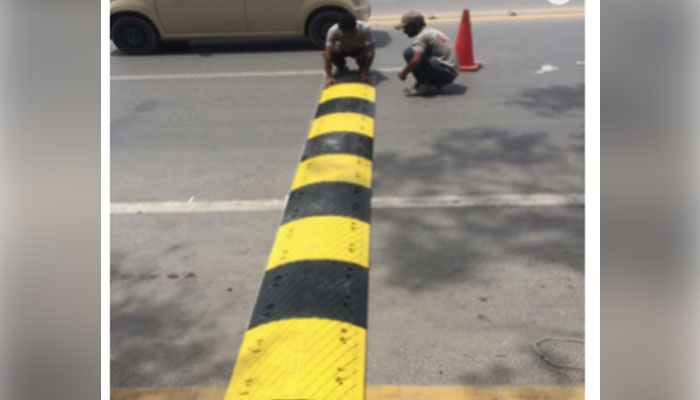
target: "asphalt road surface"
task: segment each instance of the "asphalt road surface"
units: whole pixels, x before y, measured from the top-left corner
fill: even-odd
[[[374,0],[373,20],[377,23],[378,51],[374,74],[377,90],[377,107],[374,167],[374,196],[385,204],[373,211],[372,222],[367,384],[373,385],[583,385],[583,372],[550,366],[533,351],[533,344],[543,337],[584,337],[584,36],[584,21],[580,2],[569,2],[562,11],[538,10],[555,8],[545,1],[472,1],[475,54],[485,67],[476,73],[462,73],[446,95],[430,98],[405,98],[401,90],[413,82],[400,82],[395,71],[402,65],[401,52],[410,40],[389,26],[397,14],[413,8],[435,16],[434,25],[455,39],[459,24],[453,20],[465,4],[456,1]],[[113,206],[123,211],[112,215],[111,374],[112,387],[224,386],[228,382],[282,212],[277,205],[288,192],[322,84],[321,53],[301,39],[208,41],[170,47],[155,55],[130,57],[112,49],[111,168]],[[583,347],[577,343],[552,342],[542,346],[550,359],[583,368]],[[230,210],[215,213],[167,212],[167,202],[235,202]],[[148,202],[162,213],[133,213],[142,202]],[[235,206],[237,200],[250,200],[259,210]],[[462,201],[462,206],[451,206],[444,196]],[[479,21],[479,15],[503,16],[499,19]],[[429,200],[418,209],[416,198]],[[512,198],[505,204],[488,200]],[[542,18],[516,18],[528,14]]]

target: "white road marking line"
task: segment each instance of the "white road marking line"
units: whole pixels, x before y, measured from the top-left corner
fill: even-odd
[[[560,67],[548,64],[546,64],[541,66],[540,70],[534,72],[537,74],[542,74],[550,72],[558,71]]]
[[[285,77],[308,76],[322,76],[326,73],[322,70],[290,70],[288,71],[268,71],[246,72],[199,73],[187,74],[160,74],[138,75],[121,75],[111,76],[110,80],[115,82],[126,81],[160,80],[193,79],[247,78],[268,77]],[[383,73],[398,72],[403,69],[400,67],[392,67],[390,68],[382,68],[375,70]]]
[[[380,197],[372,199],[372,209],[449,208],[490,207],[527,207],[585,205],[585,195],[581,194],[506,194],[504,195],[439,196],[417,197]],[[111,203],[111,215],[145,214],[198,213],[274,211],[282,210],[286,203],[286,199],[274,199],[272,200],[247,200],[180,202],[176,201],[160,202],[137,202]]]
[[[514,206],[519,207],[552,206],[579,205],[585,204],[585,195],[581,194],[506,194],[504,195],[488,195],[452,196],[408,197],[380,197],[372,200],[372,207],[380,209],[383,208],[453,208],[476,207],[493,207]]]
[[[214,201],[208,202],[204,201],[190,202],[173,201],[159,202],[110,203],[110,213],[118,215],[123,214],[140,214],[195,213],[230,212],[274,211],[283,209],[286,200],[274,200],[248,200]]]

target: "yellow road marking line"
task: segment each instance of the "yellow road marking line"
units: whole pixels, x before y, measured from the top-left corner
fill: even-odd
[[[471,22],[484,22],[507,21],[539,20],[563,19],[580,18],[585,18],[585,13],[572,13],[570,14],[553,14],[549,15],[545,14],[537,15],[528,15],[506,16],[484,17],[471,18]],[[433,24],[447,23],[460,22],[462,18],[444,18],[427,21],[428,25]],[[379,22],[372,22],[372,26],[394,26],[398,22],[381,21]]]
[[[367,188],[371,188],[372,171],[372,162],[362,157],[348,154],[328,154],[314,157],[300,163],[291,189],[292,191],[304,186],[324,182],[342,182],[359,185]]]
[[[336,84],[324,90],[319,103],[323,103],[327,101],[339,98],[350,97],[363,99],[371,102],[375,102],[376,94],[376,89],[368,85],[359,83],[345,83],[343,84]]]
[[[479,10],[471,11],[471,16],[494,15],[502,14],[507,15],[512,12],[519,14],[556,13],[585,12],[585,7],[557,7],[555,8],[541,8],[519,9]],[[462,16],[462,10],[457,12],[445,12],[439,13],[422,12],[426,16],[446,17],[455,16]],[[373,15],[370,20],[400,19],[403,16],[400,14],[384,14],[380,15]],[[432,20],[428,19],[425,21],[429,23]]]
[[[504,400],[584,400],[584,386],[368,386],[366,392],[366,400],[489,400],[493,399]],[[111,392],[111,400],[220,400],[224,398],[226,387],[176,387],[128,388],[112,387]]]
[[[320,216],[303,218],[287,223],[279,228],[268,262],[266,271],[288,263],[310,260],[329,260],[353,263],[366,268],[369,268],[370,225],[362,221],[352,218],[336,216]]]
[[[234,372],[224,400],[310,399],[331,399],[364,400],[364,390],[366,334],[365,329],[351,324],[334,320],[311,319],[288,319],[261,325],[246,332],[236,364]]]
[[[511,400],[584,400],[584,386],[486,386],[482,387],[473,386],[388,386],[386,387],[375,387],[367,392],[367,400],[482,400],[486,399]]]

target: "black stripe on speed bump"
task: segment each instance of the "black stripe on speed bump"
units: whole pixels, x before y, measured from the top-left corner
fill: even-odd
[[[292,263],[269,270],[265,274],[248,330],[265,323],[292,318],[323,318],[347,322],[366,329],[367,323],[368,274],[368,269],[354,264],[335,261],[303,261],[305,262]]]
[[[320,104],[317,109],[316,118],[329,114],[335,113],[348,112],[363,114],[374,119],[375,113],[375,104],[364,99],[349,97],[343,97],[330,100]]]
[[[360,220],[369,223],[371,210],[371,189],[349,183],[337,182],[324,182],[300,187],[290,193],[284,214],[282,224],[298,219],[313,216],[343,216]]]
[[[315,156],[326,154],[350,154],[359,156],[371,160],[373,149],[373,139],[364,135],[346,132],[339,132],[337,133],[331,133],[318,136],[307,141],[302,157],[302,161]]]

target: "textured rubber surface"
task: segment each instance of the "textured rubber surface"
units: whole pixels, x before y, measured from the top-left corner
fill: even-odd
[[[353,263],[366,268],[369,267],[369,239],[370,227],[367,223],[351,218],[336,216],[321,216],[295,220],[280,227],[266,269],[272,269],[285,264],[307,260],[333,260]]]
[[[287,319],[257,326],[247,331],[234,370],[234,376],[227,391],[226,400],[237,399],[276,400],[322,400],[343,399],[364,400],[366,343],[366,330],[355,325],[335,320],[323,319]]]
[[[374,103],[376,99],[376,92],[374,88],[368,85],[361,83],[345,83],[343,84],[333,85],[323,91],[319,103],[322,104],[338,98],[360,98]]]
[[[370,160],[372,159],[373,145],[373,139],[368,137],[352,133],[347,133],[339,132],[316,137],[307,141],[301,161],[323,154],[334,154],[339,153],[356,155]]]
[[[358,98],[335,98],[319,105],[316,115],[317,118],[328,114],[343,112],[350,110],[357,113],[363,114],[374,119],[375,113],[375,104],[367,100]]]
[[[353,264],[334,261],[304,261],[275,268],[274,273],[266,274],[260,290],[249,329],[265,323],[287,318],[321,318],[341,320],[365,328],[367,324],[367,290],[368,270]]]
[[[283,224],[302,218],[314,216],[325,216],[332,215],[353,218],[369,223],[371,210],[370,211],[371,190],[361,186],[345,183],[331,182],[305,186],[290,193],[283,219]]]
[[[373,137],[374,127],[374,119],[363,114],[348,112],[340,112],[322,116],[315,119],[313,123],[309,134],[309,138],[331,133],[342,132],[344,131],[364,135],[369,137]]]
[[[359,185],[367,188],[371,188],[372,170],[372,162],[365,158],[346,154],[324,154],[305,160],[300,164],[292,186],[292,191],[307,185],[324,182],[342,182]]]
[[[226,394],[225,400],[363,400],[365,395],[365,370],[372,172],[372,153],[376,94],[373,87],[359,83],[342,83],[324,90],[291,189],[280,227],[276,236],[247,332],[244,337]]]

